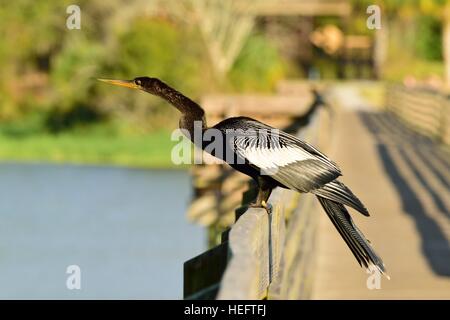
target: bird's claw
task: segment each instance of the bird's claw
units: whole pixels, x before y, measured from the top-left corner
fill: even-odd
[[[250,208],[263,208],[268,212],[266,213],[271,214],[273,210],[273,209],[272,205],[264,201],[262,201],[261,204],[256,203],[252,203],[247,206]]]
[[[262,201],[262,207],[266,209],[267,213],[270,214],[273,212],[273,206],[271,204],[267,203],[264,201]]]

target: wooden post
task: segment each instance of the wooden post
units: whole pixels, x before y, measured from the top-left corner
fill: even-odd
[[[444,65],[444,69],[445,75],[444,73],[445,81],[445,89],[448,91],[450,88],[450,4],[447,4],[444,10],[443,23],[443,51]]]
[[[388,20],[383,14],[382,19],[381,29],[375,30],[374,49],[373,51],[374,69],[375,78],[380,79],[383,74],[383,67],[387,57],[389,36],[388,35],[389,29]]]

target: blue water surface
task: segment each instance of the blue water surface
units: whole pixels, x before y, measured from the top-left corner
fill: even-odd
[[[177,299],[182,297],[183,262],[205,250],[205,234],[202,228],[190,224],[186,221],[185,213],[191,194],[191,184],[188,171],[146,170],[106,167],[35,164],[0,164],[0,298],[37,299],[55,298],[60,299],[124,299],[128,298],[147,299]],[[65,283],[70,275],[65,272],[69,265],[78,265],[81,271],[81,289],[69,290]]]

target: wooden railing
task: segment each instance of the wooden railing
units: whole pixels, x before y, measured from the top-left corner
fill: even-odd
[[[220,244],[204,253],[184,263],[184,299],[295,299],[308,298],[311,290],[314,257],[313,250],[317,219],[313,209],[316,204],[311,195],[301,195],[292,191],[283,189],[275,189],[268,201],[274,208],[270,215],[263,209],[242,207],[236,210],[236,223],[227,231],[222,234],[222,240]],[[322,108],[312,114],[308,125],[300,129],[297,136],[323,148],[325,139],[324,134],[328,133],[329,120],[327,111]],[[250,191],[244,194],[242,203],[247,203],[253,195]]]
[[[411,128],[444,144],[450,147],[450,101],[449,97],[441,93],[427,89],[421,88],[408,88],[399,85],[395,86],[388,86],[386,103],[387,109],[398,117]]]

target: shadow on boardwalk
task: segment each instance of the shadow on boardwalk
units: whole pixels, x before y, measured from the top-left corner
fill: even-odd
[[[442,150],[430,139],[414,132],[409,129],[388,113],[378,113],[360,112],[360,117],[377,142],[377,149],[385,170],[401,198],[404,211],[411,216],[421,237],[422,251],[434,273],[441,276],[450,276],[450,245],[443,228],[438,222],[421,201],[419,196],[403,173],[399,166],[406,166],[413,176],[432,200],[438,213],[450,221],[450,213],[446,199],[450,199],[450,164],[448,154]],[[435,186],[440,186],[439,191]]]

